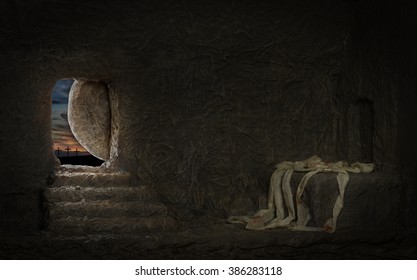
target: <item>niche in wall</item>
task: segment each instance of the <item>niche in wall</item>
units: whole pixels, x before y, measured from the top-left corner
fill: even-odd
[[[349,118],[348,122],[349,126],[349,139],[348,137],[349,152],[348,159],[352,162],[356,161],[369,162],[373,162],[374,160],[373,150],[374,142],[374,118],[373,101],[366,99],[359,99],[349,105]]]

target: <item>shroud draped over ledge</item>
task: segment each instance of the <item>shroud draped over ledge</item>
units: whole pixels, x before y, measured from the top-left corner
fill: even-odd
[[[354,173],[371,173],[374,169],[374,164],[356,162],[350,165],[346,162],[342,161],[331,163],[323,162],[319,156],[314,156],[302,161],[291,162],[285,161],[276,165],[276,169],[271,177],[268,198],[268,208],[259,210],[254,216],[231,216],[228,220],[229,223],[246,223],[246,229],[256,230],[260,230],[276,228],[288,228],[292,230],[307,231],[324,231],[332,233],[335,232],[337,225],[337,219],[343,207],[344,193],[349,181],[349,172]],[[334,206],[332,216],[324,223],[323,227],[311,227],[307,226],[311,218],[309,208],[302,198],[304,191],[309,180],[312,176],[321,172],[333,172],[338,173],[337,178],[339,193]],[[290,180],[294,171],[301,172],[307,172],[299,183],[296,193],[295,206],[290,184]]]

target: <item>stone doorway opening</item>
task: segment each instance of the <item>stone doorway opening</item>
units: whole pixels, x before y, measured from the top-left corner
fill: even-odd
[[[52,91],[52,107],[51,122],[54,155],[59,159],[61,165],[75,165],[98,166],[102,165],[104,162],[104,158],[99,158],[90,152],[80,141],[83,142],[83,138],[73,134],[73,129],[74,125],[70,125],[69,120],[69,110],[71,110],[71,106],[69,98],[70,92],[76,81],[73,79],[61,79],[56,81]],[[88,119],[86,119],[87,123],[85,126],[88,126]],[[91,114],[95,112],[87,112]]]
[[[55,156],[60,159],[62,165],[56,168],[49,188],[43,193],[44,205],[44,215],[43,228],[53,234],[70,237],[74,235],[81,236],[103,234],[148,234],[152,232],[175,228],[176,222],[168,214],[168,209],[166,205],[159,201],[157,193],[150,186],[139,185],[123,167],[120,163],[118,155],[118,124],[120,120],[117,95],[113,87],[108,82],[79,79],[63,79],[57,81],[52,94],[52,130]],[[93,157],[98,164],[90,163]],[[82,158],[90,158],[90,161],[81,161]],[[77,156],[74,151],[79,151]]]

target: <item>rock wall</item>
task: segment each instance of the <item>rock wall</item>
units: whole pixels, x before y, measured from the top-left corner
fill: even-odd
[[[161,199],[179,220],[191,221],[203,215],[223,217],[244,206],[248,210],[258,208],[257,196],[266,191],[268,167],[283,160],[300,160],[316,154],[329,161],[341,159],[375,161],[379,171],[394,173],[401,169],[398,156],[398,142],[405,133],[404,127],[398,129],[399,95],[398,68],[390,68],[390,47],[384,48],[383,31],[388,30],[389,37],[395,35],[388,25],[380,25],[389,8],[384,2],[376,15],[361,1],[208,1],[85,1],[73,2],[44,0],[27,3],[20,1],[8,1],[0,4],[1,80],[0,86],[1,98],[0,151],[2,155],[0,199],[4,221],[9,221],[16,228],[37,229],[42,215],[39,209],[40,191],[46,187],[56,162],[53,155],[50,124],[51,90],[56,80],[66,78],[78,78],[108,83],[113,117],[112,130],[113,135],[110,166],[131,172],[136,184],[149,185],[157,190]],[[408,110],[402,118],[409,116]]]

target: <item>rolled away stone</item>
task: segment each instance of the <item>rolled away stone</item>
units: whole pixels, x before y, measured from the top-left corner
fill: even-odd
[[[73,134],[79,143],[90,153],[96,157],[103,160],[108,160],[110,153],[110,128],[111,116],[108,91],[107,86],[103,83],[88,81],[83,81],[79,80],[74,82],[69,93],[68,114],[68,122]]]

